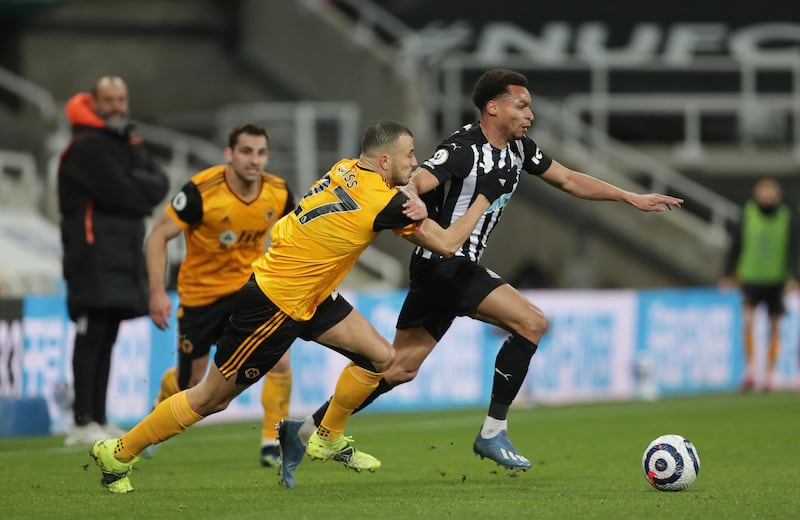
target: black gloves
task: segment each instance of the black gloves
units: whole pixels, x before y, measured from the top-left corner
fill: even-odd
[[[488,174],[478,175],[477,182],[476,192],[484,195],[490,202],[494,202],[496,199],[505,194],[511,193],[517,180],[517,172],[515,168],[493,172]]]

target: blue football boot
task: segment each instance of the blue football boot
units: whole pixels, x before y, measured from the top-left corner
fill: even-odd
[[[278,438],[280,449],[280,466],[281,484],[289,489],[293,489],[295,485],[294,473],[297,467],[301,463],[306,451],[306,447],[301,440],[299,436],[300,427],[304,424],[302,420],[296,420],[284,419],[278,423],[277,427],[278,431]]]
[[[508,469],[525,471],[531,468],[532,464],[529,460],[518,452],[513,446],[508,438],[506,430],[503,430],[497,435],[491,438],[483,438],[479,432],[473,445],[473,452],[482,459],[488,458],[494,461],[499,465]]]

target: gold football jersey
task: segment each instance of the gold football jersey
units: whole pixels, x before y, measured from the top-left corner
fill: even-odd
[[[225,179],[225,166],[215,166],[193,176],[173,198],[166,211],[183,231],[186,244],[186,255],[180,267],[177,286],[181,304],[188,306],[206,305],[225,295],[235,292],[246,282],[252,272],[251,263],[263,254],[268,230],[273,223],[293,209],[294,202],[284,180],[272,174],[262,172],[261,192],[257,198],[250,202],[243,201],[232,190]]]
[[[413,233],[418,226],[402,214],[402,204],[409,199],[394,188],[390,188],[378,173],[359,167],[356,159],[345,159],[334,165],[332,169],[309,189],[293,212],[276,223],[270,234],[271,244],[266,253],[252,265],[259,287],[282,311],[296,321],[305,321],[312,317],[317,307],[337,286],[354,265],[361,254],[382,229],[393,229],[401,236]]]

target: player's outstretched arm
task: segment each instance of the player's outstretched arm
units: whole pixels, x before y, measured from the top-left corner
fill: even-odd
[[[597,200],[620,201],[628,203],[642,211],[651,212],[661,212],[667,209],[678,208],[682,205],[683,199],[657,193],[641,194],[630,192],[591,176],[568,168],[553,160],[551,167],[541,175],[543,180],[567,193],[579,198],[590,200]]]

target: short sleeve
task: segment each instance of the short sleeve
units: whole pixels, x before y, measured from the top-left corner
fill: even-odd
[[[167,211],[173,219],[180,227],[184,229],[201,221],[203,216],[203,206],[202,197],[196,185],[192,181],[185,183],[182,188],[172,199],[167,209]]]
[[[402,230],[410,225],[415,225],[414,221],[403,214],[403,204],[409,200],[405,194],[397,192],[383,209],[376,216],[373,225],[373,231],[379,231],[387,229],[398,230]],[[401,236],[412,233],[417,228],[413,228],[409,233],[402,233]]]
[[[472,148],[456,142],[450,141],[446,141],[438,146],[433,156],[424,162],[422,166],[431,172],[439,180],[441,184],[453,178],[464,179],[472,169],[473,162],[475,161],[475,155]]]
[[[549,168],[552,163],[552,159],[543,153],[535,142],[525,135],[522,140],[524,158],[523,165],[523,169],[530,174],[537,175],[541,175]]]

